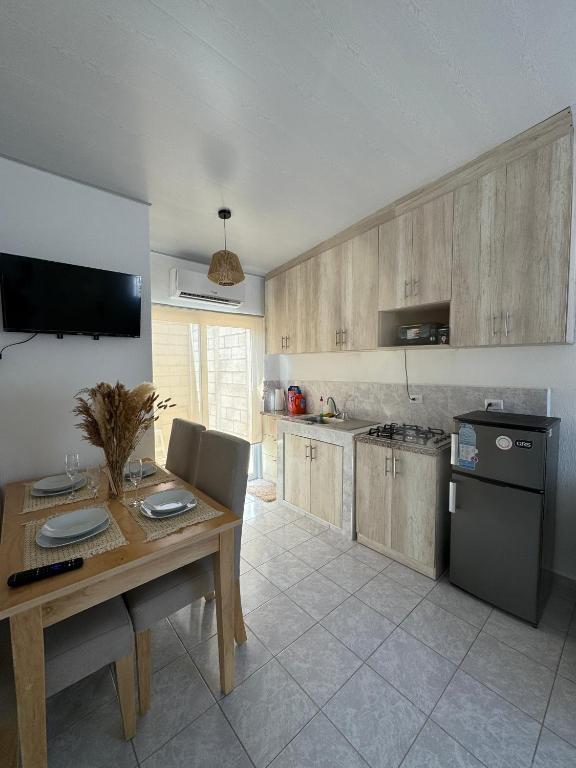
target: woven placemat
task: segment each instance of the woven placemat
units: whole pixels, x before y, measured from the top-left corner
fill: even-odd
[[[93,537],[77,543],[64,546],[47,549],[37,546],[35,539],[38,531],[49,517],[40,520],[28,522],[25,526],[24,541],[24,569],[43,566],[69,559],[80,557],[87,558],[124,546],[127,542],[119,526],[107,506],[106,508],[110,518],[110,524],[105,531]]]
[[[99,488],[96,494],[88,488],[88,484],[76,492],[75,497],[71,499],[68,494],[53,496],[35,496],[31,494],[33,483],[25,485],[23,508],[19,514],[23,514],[40,511],[67,504],[97,499],[102,495],[107,487],[107,474],[103,472]],[[139,489],[177,480],[176,476],[156,464],[156,472],[143,479],[138,486]],[[124,488],[126,492],[135,490],[130,481],[124,480]]]
[[[195,508],[181,515],[163,519],[152,519],[145,516],[140,512],[138,507],[133,507],[129,506],[129,499],[124,502],[125,506],[130,512],[133,518],[145,533],[145,540],[148,542],[162,538],[178,531],[186,527],[212,519],[223,514],[222,512],[215,509],[200,499],[197,499],[198,503]]]

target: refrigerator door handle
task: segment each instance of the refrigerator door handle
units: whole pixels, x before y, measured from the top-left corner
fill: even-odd
[[[458,433],[451,433],[451,463],[453,466],[457,466],[458,462],[459,441],[459,437]]]
[[[456,483],[450,480],[449,485],[449,512],[455,515],[456,511]]]

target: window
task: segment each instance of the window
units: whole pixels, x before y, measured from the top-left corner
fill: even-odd
[[[171,397],[175,407],[163,412],[155,424],[156,460],[160,463],[165,463],[172,421],[175,416],[202,423],[208,427],[239,436],[253,443],[261,442],[260,415],[263,372],[263,318],[153,305],[152,315],[152,342],[154,381],[160,398]]]

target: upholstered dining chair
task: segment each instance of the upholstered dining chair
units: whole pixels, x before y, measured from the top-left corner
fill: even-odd
[[[201,437],[206,428],[200,424],[175,417],[172,424],[166,460],[166,469],[187,482],[191,484],[195,483],[200,447]]]
[[[136,720],[134,638],[132,623],[122,597],[115,597],[52,625],[44,629],[45,671],[45,696],[49,697],[63,690],[109,664],[114,664],[115,668],[118,695],[125,739],[130,739],[136,735]],[[15,682],[4,666],[0,678],[0,700],[7,705],[14,703],[13,688]],[[6,657],[11,657],[8,622],[1,622],[0,627],[0,648],[3,652],[2,664],[6,666]],[[0,705],[0,721],[7,723],[7,714]]]
[[[140,714],[144,714],[150,708],[151,674],[151,628],[154,624],[199,599],[210,594],[214,589],[213,556],[208,556],[125,593],[124,598],[130,614],[136,635],[136,647]],[[250,443],[234,436],[206,429],[201,435],[200,450],[195,486],[242,518],[244,509],[250,452]],[[235,639],[238,645],[246,641],[246,633],[242,613],[239,578],[241,533],[241,525],[235,528],[235,601],[234,624]]]

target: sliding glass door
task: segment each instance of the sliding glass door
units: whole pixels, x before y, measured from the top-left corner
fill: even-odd
[[[155,425],[156,459],[160,464],[165,462],[172,421],[176,416],[201,423],[210,428],[236,435],[254,443],[261,442],[260,412],[263,371],[263,318],[176,308],[154,305],[152,315],[152,339],[154,382],[161,398],[171,397],[175,407],[163,412]]]

